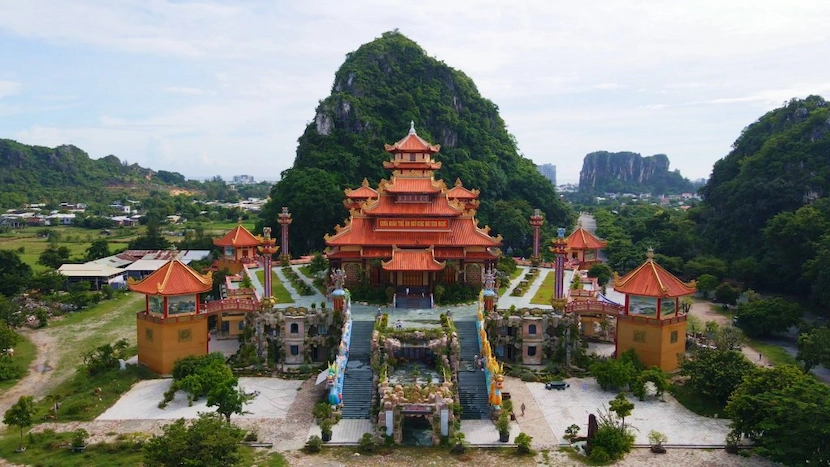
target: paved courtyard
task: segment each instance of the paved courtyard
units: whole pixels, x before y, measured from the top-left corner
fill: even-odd
[[[635,444],[648,445],[648,433],[653,429],[668,436],[668,445],[704,446],[723,446],[729,429],[728,420],[707,418],[695,414],[681,405],[671,395],[666,394],[664,403],[652,395],[643,402],[628,394],[628,400],[636,404],[632,414],[625,419],[626,424],[632,427],[636,437]],[[566,380],[571,386],[564,390],[546,390],[543,383],[524,383],[535,400],[552,432],[562,442],[561,437],[572,423],[580,426],[582,436],[587,433],[588,416],[592,413],[597,414],[600,407],[607,411],[609,401],[615,397],[616,393],[609,391],[603,391],[593,379],[570,378]]]
[[[163,395],[172,383],[172,379],[142,380],[135,385],[110,408],[95,420],[121,420],[197,418],[200,412],[214,412],[215,408],[207,408],[205,398],[195,401],[192,406],[188,406],[187,395],[180,390],[164,410],[157,406],[163,399]],[[249,393],[253,392],[257,395],[244,409],[251,414],[233,416],[235,418],[260,418],[285,419],[289,409],[295,398],[302,381],[266,378],[240,377],[239,386]]]

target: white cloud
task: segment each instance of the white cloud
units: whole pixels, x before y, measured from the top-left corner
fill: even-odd
[[[0,99],[10,96],[18,94],[21,88],[21,83],[13,81],[0,80]]]

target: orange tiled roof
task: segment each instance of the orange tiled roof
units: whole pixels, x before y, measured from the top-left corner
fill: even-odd
[[[621,278],[615,276],[614,285],[614,290],[626,294],[661,298],[678,297],[693,294],[696,289],[694,282],[684,283],[653,261],[653,254],[650,250],[647,261]]]
[[[447,192],[447,197],[451,199],[458,199],[465,200],[476,199],[481,191],[477,190],[470,190],[464,187],[459,177],[455,183],[454,187]]]
[[[598,238],[580,226],[566,239],[568,248],[575,249],[598,249],[605,248],[607,242]]]
[[[476,227],[474,217],[458,217],[449,219],[449,231],[394,231],[374,230],[374,219],[366,217],[353,217],[348,226],[340,229],[337,234],[325,236],[326,244],[330,246],[358,245],[385,246],[397,245],[402,246],[478,246],[497,247],[501,245],[501,236],[491,237],[486,230]]]
[[[407,136],[397,142],[393,145],[385,145],[385,149],[389,152],[407,152],[430,153],[435,153],[440,151],[440,145],[432,145],[417,135],[413,123]]]
[[[219,246],[247,247],[258,246],[262,243],[260,240],[248,231],[245,227],[240,224],[220,239],[213,241],[214,245]]]
[[[434,257],[434,252],[432,248],[414,250],[393,248],[392,253],[392,259],[383,263],[383,269],[389,271],[411,271],[415,270],[424,271],[436,271],[445,268],[445,262],[437,262]]]
[[[391,196],[382,196],[375,202],[371,203],[364,208],[363,212],[368,215],[378,216],[383,215],[424,216],[457,216],[462,214],[464,210],[463,206],[458,203],[453,204],[443,196],[439,196],[430,203],[409,203],[405,202],[397,203]]]
[[[132,280],[128,281],[128,288],[133,291],[149,295],[162,295],[166,296],[183,295],[208,292],[212,289],[212,272],[205,275],[200,274],[176,258],[171,260],[140,282]]]
[[[414,193],[418,194],[429,193],[440,193],[441,189],[437,182],[430,178],[411,178],[393,177],[391,180],[383,184],[383,189],[387,192],[397,194]]]
[[[376,198],[379,196],[377,191],[369,187],[368,179],[364,178],[363,182],[361,187],[356,189],[345,189],[344,191],[347,197],[352,198]]]

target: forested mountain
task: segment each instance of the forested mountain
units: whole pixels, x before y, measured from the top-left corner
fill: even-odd
[[[0,139],[0,208],[15,208],[27,203],[39,203],[56,204],[61,202],[92,203],[105,204],[127,198],[141,199],[154,190],[165,193],[183,191],[196,197],[210,200],[233,201],[250,196],[262,198],[267,196],[270,184],[265,182],[235,187],[226,184],[219,176],[207,181],[186,180],[182,174],[163,170],[157,171],[124,161],[113,155],[98,159],[91,159],[86,152],[72,145],[62,145],[55,148],[25,145],[12,140]]]
[[[263,211],[262,224],[276,226],[276,213],[286,205],[294,215],[291,233],[292,255],[324,248],[323,236],[349,216],[342,204],[344,187],[357,188],[365,177],[374,185],[391,175],[381,163],[391,157],[384,149],[384,144],[392,144],[407,135],[412,120],[419,136],[432,143],[442,145],[436,159],[444,164],[435,178],[442,178],[451,186],[458,176],[467,188],[481,189],[481,204],[477,215],[481,225],[490,225],[493,233],[504,235],[505,247],[528,248],[533,237],[528,220],[534,208],[542,209],[546,216],[548,228],[573,225],[572,214],[558,198],[551,184],[537,171],[533,162],[519,154],[514,139],[508,132],[495,104],[481,96],[472,80],[464,74],[431,57],[413,41],[394,30],[350,53],[336,74],[330,95],[319,103],[313,120],[300,137],[294,165],[283,173],[283,178],[272,190],[270,203]]]
[[[701,190],[703,201],[691,214],[708,246],[715,253],[732,261],[747,282],[766,289],[798,293],[813,291],[814,297],[830,305],[830,200],[830,104],[817,95],[801,100],[792,100],[783,107],[769,112],[744,130],[727,156],[716,163],[709,181]]]
[[[130,189],[138,185],[146,189],[154,185],[184,186],[185,180],[181,174],[163,171],[156,172],[135,164],[129,164],[112,155],[99,159],[92,159],[83,150],[71,145],[64,145],[53,148],[25,145],[12,140],[0,139],[0,207],[17,207],[28,202],[88,202],[92,199],[100,200],[104,187]]]
[[[683,178],[679,171],[669,171],[670,162],[666,154],[657,154],[652,156],[644,157],[637,153],[629,152],[616,152],[598,151],[587,154],[584,159],[580,176],[579,191],[599,194],[606,193],[650,193],[655,195],[668,194],[676,194],[692,191],[692,183],[687,179]]]

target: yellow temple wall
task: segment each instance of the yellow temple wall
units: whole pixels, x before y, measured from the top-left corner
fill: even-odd
[[[636,320],[621,318],[617,322],[617,341],[616,348],[617,356],[626,351],[633,348],[637,353],[641,361],[646,367],[657,366],[666,371],[675,371],[678,367],[678,354],[685,353],[685,333],[686,319],[673,320],[677,322],[664,321],[660,324],[645,323],[643,318]],[[672,332],[676,332],[676,342],[671,342]]]
[[[174,362],[182,358],[193,355],[198,356],[207,354],[208,336],[207,320],[205,315],[191,315],[163,320],[146,316],[140,313],[137,317],[137,329],[138,359],[139,363],[160,374],[171,374]]]

